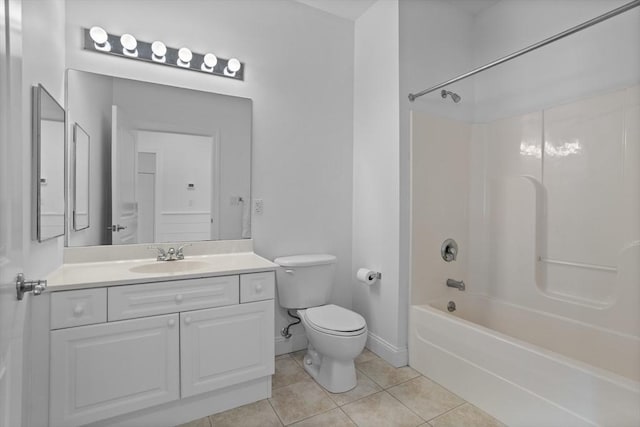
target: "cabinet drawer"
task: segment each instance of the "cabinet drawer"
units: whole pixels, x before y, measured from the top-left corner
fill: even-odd
[[[275,281],[274,272],[266,272],[260,273],[244,274],[240,276],[240,302],[243,303],[270,299],[274,299],[274,293]]]
[[[107,293],[106,288],[91,289],[57,292],[52,293],[51,298],[51,329],[58,329],[86,325],[107,322]]]
[[[197,309],[230,305],[239,303],[239,276],[223,276],[219,277],[204,278],[112,287],[108,288],[108,317],[109,321],[149,316]]]

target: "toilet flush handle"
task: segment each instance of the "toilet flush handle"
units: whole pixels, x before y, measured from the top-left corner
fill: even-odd
[[[287,269],[286,268],[285,273],[290,274],[294,274],[295,271],[291,269]]]

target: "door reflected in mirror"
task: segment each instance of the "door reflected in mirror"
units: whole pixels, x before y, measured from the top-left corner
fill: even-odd
[[[73,230],[78,231],[83,230],[89,227],[90,171],[90,137],[81,126],[75,123],[73,130],[73,138],[72,155],[74,164],[72,181],[73,191],[73,197],[72,201],[73,205]]]
[[[35,176],[34,180],[36,201],[34,238],[41,242],[56,237],[64,235],[65,229],[65,111],[41,84],[33,87],[33,130],[35,162]]]
[[[80,123],[91,139],[88,168],[91,179],[87,180],[88,199],[87,214],[88,228],[70,230],[67,241],[69,246],[175,242],[207,240],[228,240],[250,238],[250,185],[252,100],[84,72],[69,69],[67,81],[68,112],[70,120]]]

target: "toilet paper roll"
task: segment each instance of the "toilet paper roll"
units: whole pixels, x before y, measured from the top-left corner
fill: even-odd
[[[378,272],[368,269],[364,268],[360,268],[357,272],[356,277],[357,275],[357,279],[367,285],[371,285],[375,283],[377,280],[378,276]]]

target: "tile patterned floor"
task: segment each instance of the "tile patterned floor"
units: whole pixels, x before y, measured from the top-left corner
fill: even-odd
[[[366,349],[356,360],[358,386],[348,392],[336,394],[328,392],[316,383],[304,370],[302,366],[305,351],[278,356],[275,362],[272,397],[264,400],[190,422],[179,427],[277,427],[284,426],[307,427],[418,427],[505,427],[503,424],[409,367],[395,368],[373,353]]]

